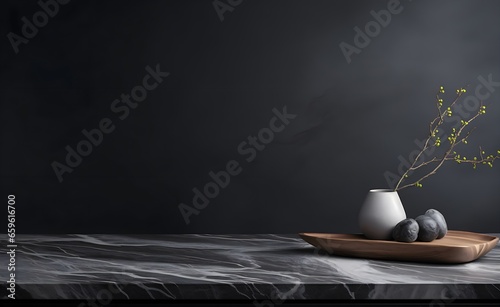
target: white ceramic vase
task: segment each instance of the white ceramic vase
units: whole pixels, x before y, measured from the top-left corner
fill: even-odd
[[[386,240],[390,240],[392,236],[392,231],[396,224],[406,218],[406,213],[397,192],[389,189],[375,189],[370,190],[363,204],[359,213],[358,222],[362,233],[367,237],[371,239]]]

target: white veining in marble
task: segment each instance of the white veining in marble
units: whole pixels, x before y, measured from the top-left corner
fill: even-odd
[[[368,295],[372,298],[392,298],[402,296],[445,297],[449,296],[473,298],[476,294],[470,293],[472,284],[488,284],[497,289],[500,283],[500,246],[475,262],[457,265],[441,265],[383,261],[331,256],[315,249],[295,235],[220,235],[187,234],[183,235],[18,235],[17,264],[16,278],[19,285],[45,285],[44,291],[37,292],[36,287],[28,287],[33,297],[50,298],[64,297],[63,288],[72,284],[73,297],[93,295],[83,286],[93,284],[133,284],[140,287],[153,297],[155,292],[165,298],[179,298],[179,290],[188,285],[229,286],[241,297],[251,299],[257,296],[264,296],[262,285],[267,285],[283,299],[292,298],[309,298],[304,287],[315,285],[340,285],[350,298],[356,298],[356,291],[352,290],[351,285],[372,285]],[[2,280],[7,280],[7,270],[1,270]],[[54,292],[47,294],[46,286],[54,286]],[[414,285],[411,287],[394,288],[401,285]],[[433,284],[438,286],[429,290]]]

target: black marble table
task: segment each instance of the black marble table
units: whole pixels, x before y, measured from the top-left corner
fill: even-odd
[[[500,245],[475,262],[457,265],[440,265],[384,261],[330,256],[304,242],[295,234],[220,235],[200,234],[179,235],[18,235],[16,261],[16,299],[83,299],[105,303],[115,299],[156,299],[179,300],[212,299],[247,300],[257,305],[277,305],[288,300],[305,300],[424,299],[442,302],[473,299],[500,299]],[[1,280],[7,280],[6,264],[1,270]],[[7,250],[4,243],[0,249],[4,256]]]

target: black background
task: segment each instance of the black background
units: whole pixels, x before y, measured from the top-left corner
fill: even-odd
[[[413,140],[424,138],[435,112],[435,94],[440,85],[446,86],[445,101],[450,102],[456,89],[469,83],[472,95],[479,75],[500,81],[500,1],[401,1],[402,13],[393,15],[389,24],[348,64],[339,46],[342,41],[353,45],[354,27],[364,28],[373,18],[369,11],[387,9],[387,1],[243,1],[220,19],[211,1],[72,1],[59,7],[59,11],[16,55],[7,36],[10,32],[21,34],[23,15],[30,19],[40,8],[36,1],[2,1],[1,24],[0,100],[1,104],[1,187],[6,206],[8,194],[16,194],[16,231],[24,233],[290,233],[306,231],[357,232],[356,215],[369,189],[388,187],[383,172],[397,172],[399,154],[404,157],[417,148]],[[434,176],[423,182],[423,189],[409,188],[399,193],[409,217],[414,217],[433,207],[444,213],[450,228],[484,232],[500,232],[500,168],[479,167],[475,172],[470,166],[448,163]],[[243,169],[187,226],[178,208],[179,203],[191,204],[194,188],[202,188],[211,179],[207,173],[224,169],[228,160],[239,160]],[[83,137],[81,129],[93,129],[107,116],[117,126],[60,184],[51,165],[55,160],[64,163],[67,145],[74,148]],[[478,129],[460,153],[474,155],[479,144],[490,153],[500,149],[500,89],[485,102],[489,112],[477,122]],[[250,164],[236,151],[239,144],[269,125],[273,108],[285,108],[297,116]],[[147,65],[171,73],[123,122],[109,109],[112,102],[142,83]]]

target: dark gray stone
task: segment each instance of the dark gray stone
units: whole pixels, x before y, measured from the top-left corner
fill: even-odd
[[[425,212],[425,216],[426,215],[430,217],[436,221],[438,228],[438,234],[437,239],[439,239],[443,238],[446,234],[448,230],[446,221],[444,217],[438,210],[434,209],[430,209]]]
[[[393,239],[400,242],[412,242],[416,240],[418,236],[419,232],[419,226],[417,222],[413,219],[411,218],[407,218],[398,223],[394,228],[392,234]]]
[[[430,217],[426,215],[420,215],[415,219],[417,222],[419,226],[419,231],[418,238],[416,238],[420,241],[428,242],[432,241],[437,238],[437,237],[439,233],[438,226],[436,221]]]

